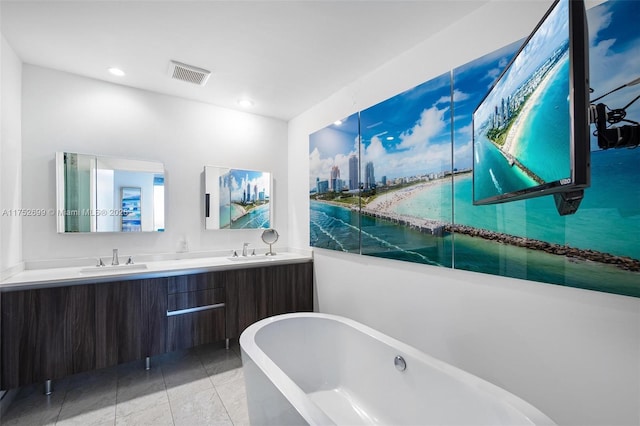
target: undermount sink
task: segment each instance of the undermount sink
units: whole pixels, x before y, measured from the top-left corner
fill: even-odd
[[[100,266],[86,267],[81,269],[79,273],[112,273],[121,271],[138,270],[143,270],[147,269],[147,264],[122,264],[120,265],[114,265]]]

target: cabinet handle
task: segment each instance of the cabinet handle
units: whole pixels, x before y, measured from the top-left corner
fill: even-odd
[[[167,311],[167,317],[172,316],[185,314],[214,309],[221,308],[225,306],[225,303],[219,303],[217,304],[209,305],[190,308],[172,311]]]

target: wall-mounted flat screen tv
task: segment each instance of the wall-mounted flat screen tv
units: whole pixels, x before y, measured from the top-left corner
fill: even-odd
[[[582,0],[556,0],[490,89],[473,114],[473,205],[493,204],[553,194],[560,215],[575,213],[590,181],[590,152],[588,106],[589,93],[588,72],[588,37],[585,6]]]

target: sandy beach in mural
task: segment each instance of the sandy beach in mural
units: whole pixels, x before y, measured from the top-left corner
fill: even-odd
[[[399,212],[398,207],[402,205],[410,205],[413,199],[433,188],[443,184],[451,184],[451,178],[443,178],[430,181],[422,181],[409,186],[396,189],[392,189],[385,193],[379,195],[373,200],[368,203],[366,198],[363,198],[363,206],[361,210],[362,214],[372,217],[386,220],[399,225],[405,226],[423,233],[441,236],[445,233],[445,226],[450,223],[434,218],[426,217],[425,212],[420,210],[415,212]]]
[[[446,182],[450,183],[450,179],[439,179],[431,181],[426,181],[419,182],[413,185],[394,190],[392,189],[378,196],[370,202],[367,202],[366,198],[363,198],[363,206],[369,210],[376,211],[382,213],[393,213],[396,206],[401,203],[408,202],[417,195],[428,189]]]

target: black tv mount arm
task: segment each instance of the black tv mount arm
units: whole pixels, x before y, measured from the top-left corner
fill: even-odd
[[[626,84],[612,90],[590,101],[588,113],[590,122],[596,125],[596,129],[593,134],[597,137],[599,148],[604,150],[612,148],[635,148],[640,146],[640,123],[626,118],[626,110],[635,102],[640,99],[640,95],[637,96],[623,108],[610,110],[605,104],[601,103],[595,104],[595,102],[610,94],[629,86],[632,86],[640,83],[640,77]],[[554,199],[558,212],[561,216],[573,214],[577,211],[584,194],[584,189],[567,192],[554,193]],[[616,127],[612,126],[621,122],[631,123]]]
[[[611,109],[603,103],[594,104],[595,102],[610,94],[627,87],[635,85],[640,83],[640,78],[637,79],[616,88],[590,101],[589,114],[590,122],[596,124],[596,129],[593,134],[597,137],[599,148],[604,150],[612,148],[637,148],[640,144],[640,123],[626,118],[626,110],[640,98],[640,95],[637,96],[623,108],[615,109]],[[615,127],[612,126],[622,122],[631,123]]]

